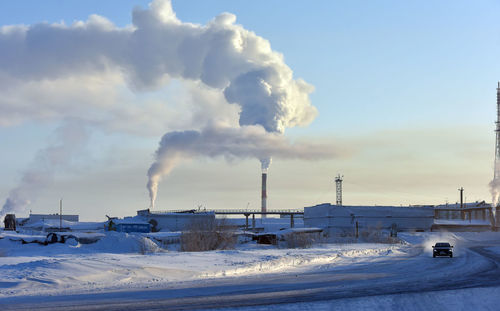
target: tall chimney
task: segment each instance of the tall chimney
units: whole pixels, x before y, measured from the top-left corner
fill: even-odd
[[[499,172],[500,172],[500,168],[498,166],[500,163],[500,82],[498,82],[497,93],[497,112],[496,131],[495,129],[496,135],[495,157],[494,168],[494,180],[496,180],[500,179]],[[497,202],[492,202],[495,203],[499,203]]]
[[[262,198],[261,212],[264,213],[267,211],[267,172],[263,171],[262,174],[262,189],[261,200]],[[265,218],[266,215],[264,214],[263,213],[261,218]]]

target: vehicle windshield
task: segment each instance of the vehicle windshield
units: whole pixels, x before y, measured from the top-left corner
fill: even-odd
[[[436,243],[436,245],[434,246],[439,247],[450,247],[450,244],[448,243]]]

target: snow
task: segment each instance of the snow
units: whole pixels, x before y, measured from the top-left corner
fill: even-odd
[[[372,266],[392,264],[405,266],[393,269],[407,269],[414,274],[421,269],[427,273],[424,278],[438,271],[445,277],[453,276],[460,269],[471,273],[485,269],[489,263],[485,260],[476,262],[472,265],[466,260],[467,248],[479,243],[493,242],[487,250],[500,255],[500,245],[493,243],[500,240],[500,232],[459,232],[433,232],[399,233],[402,243],[398,244],[355,243],[337,244],[319,244],[307,249],[282,249],[269,245],[259,245],[249,241],[238,245],[235,250],[200,252],[181,252],[166,249],[160,241],[179,238],[180,232],[163,232],[143,234],[131,234],[114,232],[98,233],[103,236],[98,242],[91,244],[80,244],[75,241],[66,244],[56,243],[45,246],[37,244],[21,244],[18,240],[34,236],[12,232],[3,232],[0,236],[0,304],[20,302],[28,298],[34,301],[50,296],[102,293],[125,290],[158,289],[207,280],[291,273],[297,274],[314,271],[336,271],[341,275],[356,266]],[[474,288],[449,291],[414,293],[343,299],[329,301],[234,309],[239,310],[335,310],[352,309],[371,310],[394,309],[394,305],[406,310],[418,310],[430,305],[441,306],[445,309],[456,308],[465,298],[455,299],[451,297],[467,297],[474,309],[494,309],[492,304],[500,292],[500,288]],[[437,261],[432,259],[431,248],[436,242],[449,242],[453,245],[456,256],[451,267],[446,264],[451,261]],[[444,304],[443,300],[452,300],[450,305]],[[371,274],[378,275],[376,270]]]
[[[75,222],[64,220],[61,221],[57,219],[45,219],[35,222],[26,224],[22,226],[22,229],[41,228],[59,228],[60,226],[63,228],[69,228],[72,230],[96,230],[103,229],[105,222]]]
[[[223,309],[227,311],[268,311],[281,310],[320,311],[353,310],[359,311],[366,310],[404,310],[408,311],[433,310],[498,310],[500,288],[496,287],[486,288],[475,288],[463,290],[453,290],[432,292],[405,294],[389,295],[371,296],[358,298],[338,299],[331,301],[326,301],[306,303],[284,304],[276,305]]]
[[[240,246],[237,250],[186,253],[164,251],[153,241],[144,237],[148,235],[110,232],[95,244],[83,245],[52,244],[46,246],[33,244],[21,245],[8,239],[0,239],[0,248],[6,250],[5,257],[0,257],[0,298],[44,295],[67,294],[125,288],[160,287],[170,283],[191,280],[278,272],[325,264],[348,265],[354,257],[359,261],[376,260],[382,256],[396,256],[399,246],[372,244],[324,245],[309,249],[277,249],[273,246],[252,244]]]

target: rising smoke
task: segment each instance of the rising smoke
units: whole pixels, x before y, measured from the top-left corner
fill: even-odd
[[[35,201],[41,192],[52,183],[56,171],[66,167],[79,155],[88,140],[89,136],[87,129],[84,124],[76,120],[67,120],[55,130],[53,140],[48,146],[38,151],[30,166],[25,171],[22,176],[20,183],[10,191],[8,196],[0,212],[0,218],[9,213],[25,211],[29,204]]]
[[[169,0],[154,0],[146,10],[137,8],[133,11],[133,26],[120,29],[103,17],[92,15],[87,22],[77,22],[72,25],[42,23],[29,26],[7,26],[0,28],[0,81],[39,80],[43,79],[54,80],[76,76],[101,75],[117,72],[124,74],[131,88],[138,90],[150,90],[162,86],[169,78],[198,81],[212,88],[222,91],[227,101],[239,105],[241,111],[239,125],[262,125],[266,130],[283,132],[286,127],[309,124],[318,112],[310,104],[308,95],[314,88],[300,79],[294,80],[292,71],[284,62],[282,55],[272,50],[268,41],[236,24],[236,17],[228,13],[221,14],[204,26],[181,22],[177,19]],[[6,111],[14,110],[16,105],[0,101]],[[21,112],[16,109],[12,114]]]
[[[495,170],[493,179],[489,184],[490,192],[492,196],[492,206],[495,207],[499,204],[500,192],[500,177],[499,179],[500,173],[500,162],[499,164],[497,159],[495,162],[495,166],[494,170]]]
[[[308,125],[315,117],[318,111],[310,103],[309,95],[314,88],[301,79],[294,79],[292,70],[286,65],[282,54],[272,50],[268,41],[237,24],[234,14],[222,13],[205,25],[182,22],[177,18],[169,0],[153,0],[147,9],[135,8],[132,14],[132,25],[123,28],[117,27],[104,17],[93,15],[85,22],[78,21],[70,25],[41,23],[28,26],[5,26],[0,28],[0,82],[5,82],[0,90],[16,88],[16,96],[7,96],[0,100],[0,107],[4,113],[0,117],[0,125],[29,116],[34,119],[63,118],[69,114],[85,117],[88,124],[98,125],[110,119],[114,124],[120,123],[115,116],[124,116],[120,130],[128,130],[130,115],[137,115],[135,110],[105,107],[107,102],[120,100],[106,97],[102,100],[96,100],[111,92],[100,85],[108,85],[94,77],[111,77],[112,86],[120,87],[119,81],[126,81],[129,88],[135,91],[157,90],[171,79],[202,85],[221,94],[225,105],[238,108],[235,122],[221,122],[221,105],[204,105],[203,117],[212,121],[186,127],[179,131],[164,134],[156,154],[155,160],[148,172],[148,188],[153,206],[157,193],[158,183],[163,175],[168,174],[181,158],[200,156],[234,158],[255,158],[260,160],[264,171],[269,168],[272,156],[284,158],[318,158],[332,156],[332,149],[319,146],[294,145],[282,137],[286,128]],[[91,85],[88,91],[84,90],[91,100],[85,101],[86,96],[73,97],[63,93],[67,85]],[[13,191],[7,206],[27,204],[21,201],[27,195],[15,195],[24,191],[20,189]],[[94,113],[88,113],[90,106],[94,111],[105,110],[109,118],[98,118],[105,120],[94,121]],[[17,94],[28,94],[19,105]],[[23,185],[28,189],[37,182],[27,182]],[[37,88],[42,83],[45,87],[44,91]],[[201,129],[196,131],[185,130],[193,128]],[[63,94],[57,98],[51,94]]]
[[[156,199],[158,184],[163,176],[167,175],[180,161],[200,156],[213,157],[224,157],[228,162],[237,158],[241,159],[250,158],[261,159],[262,170],[268,170],[271,160],[271,155],[283,159],[306,159],[311,160],[329,158],[336,154],[332,146],[303,143],[292,143],[279,133],[266,131],[260,126],[244,126],[236,128],[224,128],[218,127],[206,128],[200,131],[187,131],[169,132],[163,136],[155,155],[156,160],[148,171],[148,188],[150,193],[152,208]]]
[[[306,125],[313,120],[317,113],[316,109],[310,104],[309,95],[314,88],[302,80],[293,78],[293,72],[284,62],[282,55],[272,50],[268,41],[235,24],[235,16],[228,13],[221,14],[206,26],[195,26],[180,22],[175,16],[169,2],[161,2],[161,9],[168,18],[156,18],[156,22],[161,25],[164,31],[178,33],[181,43],[178,48],[193,47],[193,39],[196,33],[196,51],[190,61],[198,65],[181,74],[183,79],[199,79],[208,86],[221,89],[228,103],[238,105],[241,110],[239,117],[239,127],[210,127],[197,131],[170,132],[164,135],[155,156],[155,161],[148,171],[148,187],[152,208],[156,200],[159,182],[183,157],[206,156],[210,157],[223,156],[227,159],[238,158],[256,158],[260,160],[263,172],[268,170],[273,155],[284,158],[317,157],[320,152],[323,158],[330,148],[319,147],[320,151],[297,145],[292,145],[281,136],[286,128],[301,125]],[[160,4],[154,1],[150,11],[141,11],[141,15],[159,16],[155,11],[155,4]],[[182,64],[186,63],[184,59],[179,59]],[[182,29],[182,33],[177,32]]]

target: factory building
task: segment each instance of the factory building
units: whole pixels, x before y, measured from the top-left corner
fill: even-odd
[[[304,227],[314,227],[323,229],[326,234],[330,235],[343,234],[353,234],[358,230],[376,229],[404,231],[430,231],[434,221],[434,208],[431,206],[411,206],[407,207],[391,206],[345,206],[333,205],[328,203],[318,205],[304,208]]]
[[[62,221],[73,222],[79,222],[79,215],[73,215],[65,214],[61,215],[56,213],[57,214],[31,214],[26,218],[16,218],[17,225],[21,227],[34,224],[39,223],[49,222],[54,223]]]
[[[151,224],[147,222],[137,220],[132,218],[120,219],[112,218],[108,220],[105,226],[105,231],[113,231],[130,233],[134,232],[147,233],[151,232]]]
[[[137,211],[137,217],[151,224],[151,229],[153,232],[162,231],[182,231],[189,228],[193,224],[199,222],[211,222],[215,221],[215,212],[205,212],[192,210],[180,212],[161,212],[157,211],[153,212],[148,209]]]

